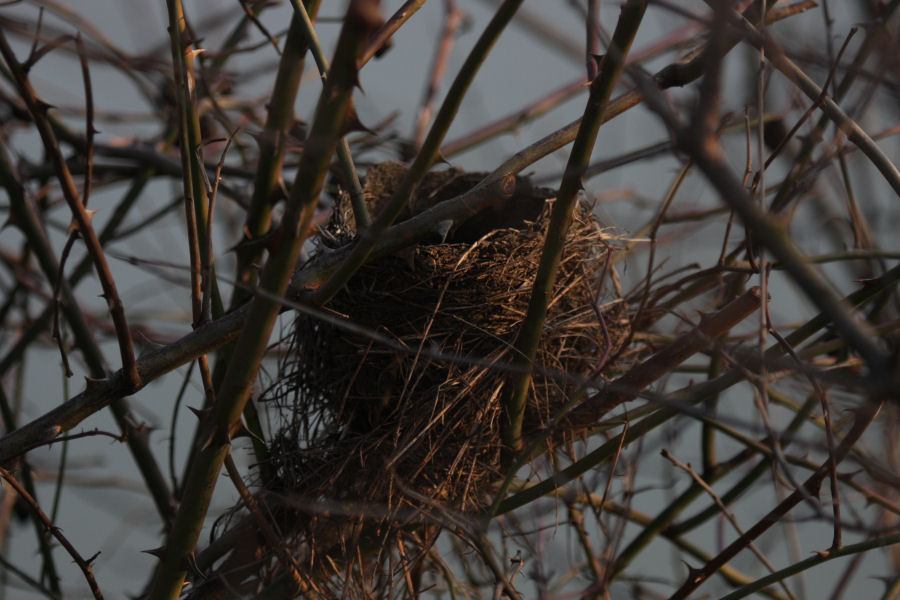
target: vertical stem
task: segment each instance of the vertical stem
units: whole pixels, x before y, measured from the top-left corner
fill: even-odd
[[[621,9],[620,17],[612,40],[597,76],[591,84],[588,102],[577,133],[557,198],[553,206],[542,255],[527,313],[516,343],[518,365],[523,368],[523,372],[516,376],[506,402],[506,421],[504,427],[504,442],[512,448],[518,449],[522,446],[521,431],[525,405],[531,382],[531,369],[536,356],[539,341],[568,230],[572,221],[577,195],[582,188],[582,175],[587,167],[603,115],[614,87],[624,67],[625,59],[647,6],[646,0],[629,0]]]
[[[213,317],[221,316],[224,312],[213,269],[214,258],[209,251],[209,238],[211,234],[206,220],[208,215],[208,198],[202,153],[202,140],[197,102],[197,85],[193,65],[195,52],[193,40],[189,39],[181,0],[167,0],[171,49],[174,72],[174,80],[180,123],[181,162],[184,180],[185,199],[193,206],[192,214],[186,213],[190,230],[192,220],[196,229],[196,239],[191,242],[192,251],[200,260],[199,264],[192,264],[192,280],[199,277],[203,270],[201,265],[208,265],[212,275],[207,283],[211,292]],[[199,306],[199,296],[194,303]],[[198,280],[193,286],[196,292]],[[198,319],[195,314],[195,326]]]
[[[285,139],[294,121],[294,105],[298,92],[308,46],[300,17],[295,14],[291,20],[268,107],[267,119],[259,141],[260,151],[251,200],[245,223],[245,239],[250,240],[256,239],[269,232],[272,208],[276,200],[284,155]],[[238,269],[237,281],[242,285],[235,286],[231,302],[232,310],[249,300],[250,294],[246,287],[255,283],[256,270],[251,266],[260,260],[263,250],[256,245],[240,247],[237,251]],[[303,4],[310,19],[315,19],[321,0],[304,0]]]
[[[263,271],[260,286],[266,293],[255,296],[248,307],[246,324],[239,337],[212,411],[201,425],[201,444],[185,485],[184,495],[162,556],[162,563],[151,587],[150,600],[175,599],[180,595],[192,554],[200,534],[216,482],[230,446],[230,439],[248,399],[281,305],[275,298],[283,297],[303,243],[350,105],[351,95],[357,79],[357,63],[370,33],[378,24],[378,0],[353,0],[348,9],[326,85],[320,96],[311,130],[286,207],[280,246],[274,250]]]

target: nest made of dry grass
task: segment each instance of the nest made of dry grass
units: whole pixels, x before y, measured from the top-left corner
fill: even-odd
[[[514,228],[496,229],[474,242],[417,246],[411,253],[381,259],[364,266],[327,308],[344,326],[302,314],[295,319],[286,357],[265,399],[283,419],[269,446],[271,480],[262,482],[288,546],[303,560],[308,573],[338,573],[335,557],[367,544],[384,549],[385,536],[400,535],[423,550],[441,528],[440,507],[472,512],[482,506],[489,484],[505,476],[510,457],[502,442],[503,400],[515,351],[512,345],[526,314],[552,204],[549,200],[535,220]],[[526,438],[540,433],[588,379],[599,376],[627,337],[629,326],[624,304],[615,291],[609,238],[586,205],[577,206],[545,322],[523,429]],[[269,561],[260,578],[268,581],[280,569]]]
[[[296,318],[291,357],[272,396],[288,409],[286,423],[274,443],[279,485],[310,496],[395,506],[405,490],[466,511],[475,507],[485,484],[503,475],[502,399],[514,350],[511,345],[525,315],[543,244],[543,231],[549,216],[550,202],[537,220],[521,229],[496,230],[473,244],[455,243],[417,247],[413,256],[386,258],[365,266],[328,306],[336,316],[392,342],[389,347],[375,339],[301,315]],[[609,244],[588,207],[580,205],[568,236],[537,358],[538,365],[525,418],[525,435],[541,431],[589,377],[595,376],[625,337],[628,326],[623,303],[613,301],[600,310],[602,284],[611,280]]]

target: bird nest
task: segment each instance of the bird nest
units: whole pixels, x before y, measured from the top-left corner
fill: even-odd
[[[347,550],[392,533],[417,534],[419,547],[429,545],[440,519],[424,517],[438,506],[469,513],[482,507],[492,483],[506,477],[512,456],[502,441],[505,400],[510,389],[516,353],[513,344],[525,318],[553,201],[542,194],[535,217],[516,228],[495,229],[473,242],[449,242],[415,247],[411,253],[384,258],[365,265],[327,307],[333,320],[299,313],[287,338],[289,350],[265,399],[277,406],[283,421],[269,448],[271,480],[263,483],[271,501],[282,506],[282,529],[293,523],[296,555],[306,556],[310,574]],[[524,417],[523,435],[526,440],[542,434],[575,395],[606,372],[630,330],[625,308],[616,291],[610,237],[598,224],[589,206],[577,205],[543,328]],[[550,444],[566,442],[566,431],[549,436]]]

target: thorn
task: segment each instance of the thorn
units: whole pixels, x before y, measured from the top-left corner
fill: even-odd
[[[351,102],[343,123],[340,134],[342,136],[354,131],[362,131],[370,134],[375,135],[374,131],[363,125],[359,118],[354,104]]]
[[[246,437],[264,444],[266,442],[261,437],[253,433],[246,425],[243,420],[239,420],[232,428],[231,439],[234,439],[242,437]]]
[[[600,68],[607,54],[603,53],[597,54],[591,53],[590,56],[597,68],[597,72],[599,73]]]
[[[299,119],[294,119],[293,123],[288,131],[288,135],[295,139],[296,141],[301,142],[307,140],[308,128],[308,123]]]
[[[379,59],[392,49],[394,45],[392,38],[388,38],[375,52],[374,57]]]
[[[210,441],[213,441],[221,445],[230,445],[231,439],[229,433],[228,428],[217,426],[215,426],[213,433],[210,438]]]
[[[93,378],[89,376],[84,376],[86,388],[84,392],[90,393],[97,390],[100,386],[106,379],[99,379]]]
[[[92,225],[93,216],[97,213],[98,209],[85,209],[86,217],[86,222],[89,227]],[[73,218],[73,219],[68,228],[66,233],[71,233],[75,231],[79,231],[80,229],[79,223]]]
[[[154,549],[144,550],[140,552],[151,555],[155,557],[161,561],[165,560],[167,554],[164,545]]]
[[[454,225],[454,221],[450,219],[440,221],[436,224],[434,228],[436,233],[441,239],[441,244],[445,243]]]
[[[518,549],[515,555],[511,559],[510,557],[510,562],[511,566],[516,567],[523,562],[521,549]]]
[[[700,581],[701,577],[702,569],[695,568],[686,562],[682,561],[688,569],[688,581],[692,583],[696,583]]]
[[[449,166],[452,166],[452,164],[439,150],[437,156],[435,160],[436,163],[445,164]]]
[[[40,112],[45,114],[51,109],[57,108],[55,106],[48,103],[40,99],[36,99],[35,108]]]
[[[150,425],[143,421],[139,423],[135,424],[131,424],[131,432],[135,435],[143,437],[147,437],[160,428]]]
[[[222,428],[218,424],[214,424],[210,432],[204,434],[203,442],[200,446],[200,452],[204,451],[216,445],[226,446],[231,444],[227,429]]]
[[[200,409],[189,406],[187,407],[201,422],[205,417],[207,415],[211,412],[211,408],[202,408]]]
[[[821,501],[822,487],[825,480],[821,480],[816,483],[816,488],[810,491],[812,496],[817,500]]]
[[[101,551],[97,551],[95,554],[85,560],[85,562],[88,566],[92,566],[93,563],[101,553]]]

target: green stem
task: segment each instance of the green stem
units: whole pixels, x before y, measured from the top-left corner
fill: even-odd
[[[291,21],[286,38],[269,104],[266,122],[259,140],[259,155],[250,206],[245,219],[245,241],[255,240],[269,233],[271,225],[271,213],[277,197],[285,150],[285,139],[294,122],[294,104],[296,100],[303,71],[307,45],[300,19],[295,16]],[[230,309],[235,310],[250,299],[253,286],[257,283],[255,265],[262,259],[263,247],[259,244],[242,244],[237,247],[237,284],[233,288]],[[249,402],[245,405],[244,418],[250,432],[255,456],[266,479],[267,449],[263,442],[264,436],[259,416],[253,403]],[[233,346],[229,344],[222,348],[218,355],[212,377],[214,389],[219,388],[233,353]],[[316,15],[320,4],[320,0],[303,0],[309,14]]]
[[[588,165],[602,119],[615,85],[624,68],[625,60],[647,7],[647,0],[629,0],[621,9],[620,17],[599,74],[592,83],[586,108],[578,130],[558,195],[553,207],[540,262],[526,316],[515,345],[518,354],[516,362],[524,369],[523,374],[516,377],[506,403],[506,420],[503,433],[504,441],[510,448],[519,449],[522,445],[521,432],[526,402],[531,382],[531,372],[552,293],[568,230],[571,224],[578,194],[582,188],[582,177]]]
[[[285,151],[285,139],[294,122],[294,107],[304,67],[304,60],[308,47],[300,18],[295,15],[290,24],[268,107],[267,119],[259,141],[260,149],[250,206],[245,221],[246,240],[254,240],[269,232],[272,208],[276,202]],[[256,281],[256,270],[251,266],[261,260],[263,249],[257,245],[243,245],[237,249],[238,270],[237,282],[244,284],[235,286],[231,303],[232,310],[245,303],[250,297],[248,290]],[[308,14],[315,18],[321,0],[305,0],[304,4]],[[217,369],[216,384],[224,374]],[[223,369],[228,360],[219,360]]]
[[[214,488],[242,411],[247,403],[281,305],[275,298],[283,297],[309,227],[349,106],[357,75],[357,63],[370,33],[377,25],[378,0],[353,0],[348,9],[341,32],[332,66],[317,106],[311,130],[286,207],[280,244],[273,252],[262,273],[260,287],[267,293],[253,297],[248,307],[246,325],[239,335],[213,410],[202,422],[201,448],[193,463],[173,528],[167,540],[160,567],[151,587],[150,600],[176,599],[180,594],[190,560],[203,526]]]
[[[357,229],[370,226],[371,220],[364,199],[363,190],[354,163],[346,136],[342,136],[338,146],[337,155],[344,177],[344,184],[347,185]],[[296,13],[300,18],[308,44],[321,76],[325,77],[329,67],[328,62],[323,53],[309,15],[301,3],[296,0],[290,0]]]
[[[723,597],[722,600],[736,600],[747,596],[775,583],[831,560],[893,545],[900,544],[900,533],[888,536],[881,537],[815,554],[809,558],[786,567],[739,589]]]
[[[207,222],[209,201],[206,187],[205,166],[201,159],[203,142],[200,127],[197,100],[197,86],[193,65],[193,51],[187,35],[182,3],[178,0],[167,0],[169,19],[170,42],[174,71],[174,80],[180,123],[179,139],[180,143],[183,184],[186,198],[190,199],[193,209],[192,219],[196,227],[196,240],[190,241],[192,252],[199,256],[199,264],[192,264],[192,275],[199,277],[208,264],[211,275],[207,283],[210,287],[212,298],[212,318],[218,318],[224,311],[213,268],[214,257],[210,251],[210,233]],[[199,303],[199,296],[193,302]],[[195,314],[195,323],[199,317]]]

